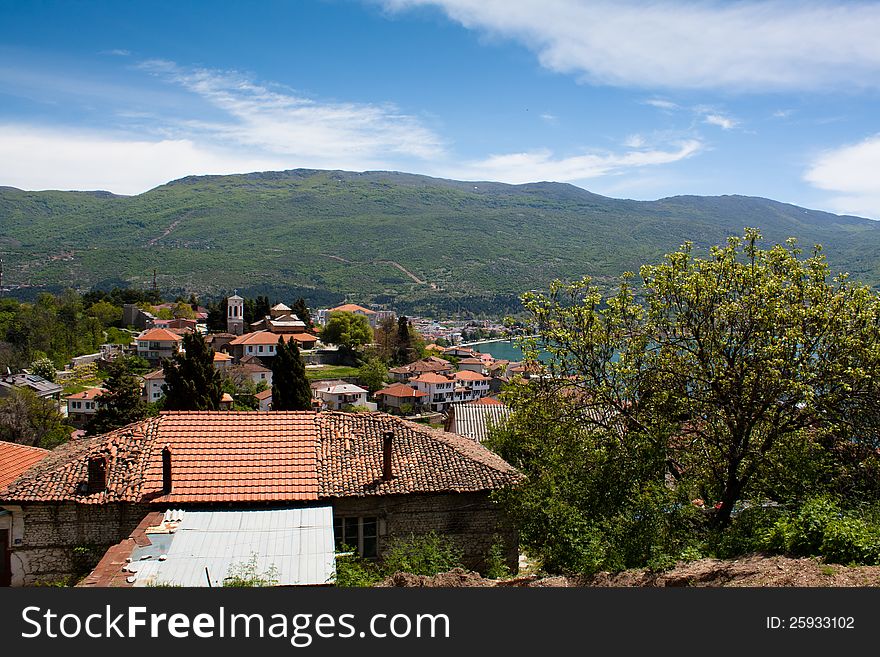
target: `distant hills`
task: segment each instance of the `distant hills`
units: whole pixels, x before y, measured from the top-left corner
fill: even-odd
[[[752,225],[761,228],[768,244],[796,236],[805,249],[821,242],[833,266],[874,285],[880,285],[880,222],[816,211],[761,198],[679,196],[647,202],[606,198],[571,185],[545,182],[520,185],[455,181],[395,172],[294,171],[182,178],[136,196],[125,197],[103,192],[24,191],[0,186],[0,255],[4,261],[4,284],[77,288],[151,285],[154,267],[162,290],[216,296],[232,290],[290,300],[302,294],[316,306],[348,299],[362,303],[395,301],[395,306],[407,312],[459,309],[497,314],[516,307],[518,294],[529,289],[544,289],[552,279],[589,276],[610,284],[620,273],[656,260],[688,239],[702,249]]]

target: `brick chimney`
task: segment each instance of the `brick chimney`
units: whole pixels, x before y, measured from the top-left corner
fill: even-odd
[[[170,493],[172,489],[172,454],[170,446],[166,445],[162,451],[162,492],[166,494]]]
[[[394,435],[393,431],[388,431],[383,433],[383,471],[382,480],[387,482],[393,479],[392,460],[392,448]]]

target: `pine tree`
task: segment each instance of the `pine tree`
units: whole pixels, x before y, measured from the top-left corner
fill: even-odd
[[[222,393],[220,376],[213,363],[214,350],[209,347],[200,333],[187,333],[183,339],[184,353],[175,354],[173,359],[166,359],[163,364],[166,383],[163,387],[166,396],[164,408],[168,410],[218,410]]]
[[[96,400],[96,412],[87,428],[87,433],[91,435],[101,434],[126,425],[139,421],[147,417],[149,413],[147,403],[143,400],[141,394],[142,390],[140,381],[128,368],[123,361],[112,363],[109,367],[109,376],[103,384],[105,391]]]
[[[311,410],[311,389],[306,375],[305,368],[295,341],[291,339],[285,344],[283,337],[279,337],[276,355],[272,361],[272,410]]]
[[[292,308],[294,314],[302,321],[306,324],[306,330],[313,330],[314,327],[308,306],[303,298],[298,298]]]
[[[406,363],[410,362],[412,356],[410,328],[407,316],[402,316],[398,319],[397,340],[395,359],[399,363]]]

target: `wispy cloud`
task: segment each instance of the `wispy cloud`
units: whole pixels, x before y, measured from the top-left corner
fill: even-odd
[[[127,57],[131,55],[131,51],[124,49],[112,49],[108,50],[104,50],[99,52],[98,54],[103,55],[110,56]]]
[[[604,152],[586,153],[564,157],[556,156],[549,148],[524,152],[492,155],[482,160],[473,161],[445,172],[444,175],[475,180],[495,180],[513,183],[522,183],[542,180],[564,182],[579,182],[638,168],[674,163],[692,156],[702,149],[701,141],[691,139],[672,145],[667,149],[660,148],[639,150],[632,148],[622,153]]]
[[[197,95],[227,115],[228,120],[213,122],[189,122],[187,127],[244,145],[295,158],[324,161],[351,162],[358,161],[367,166],[387,160],[391,156],[403,156],[424,159],[439,157],[444,151],[443,141],[415,117],[403,113],[392,104],[366,104],[322,101],[283,90],[272,89],[238,72],[184,67],[164,60],[151,60],[141,64],[141,68]]]
[[[644,101],[645,104],[650,105],[659,109],[668,111],[672,111],[680,109],[679,105],[673,102],[663,99],[652,98]]]
[[[816,187],[837,194],[829,200],[830,208],[837,212],[857,215],[880,219],[880,188],[877,181],[877,173],[880,169],[880,133],[855,144],[847,145],[824,152],[815,159],[805,174],[805,180]]]
[[[773,118],[781,119],[785,119],[790,117],[795,111],[791,109],[781,109],[773,112]]]
[[[418,6],[438,6],[452,19],[467,28],[518,41],[534,51],[542,65],[554,71],[578,74],[590,81],[609,85],[660,88],[755,90],[816,90],[852,87],[878,88],[880,80],[880,4],[868,2],[845,3],[820,0],[804,3],[749,0],[734,3],[712,0],[696,3],[626,0],[583,2],[579,0],[383,0],[386,8],[395,12]]]
[[[715,113],[708,113],[703,116],[703,122],[707,124],[716,126],[721,128],[724,130],[730,130],[739,125],[737,121],[729,117]]]
[[[547,123],[551,124],[555,124],[558,122],[558,118],[556,115],[549,113],[540,113],[540,118]]]

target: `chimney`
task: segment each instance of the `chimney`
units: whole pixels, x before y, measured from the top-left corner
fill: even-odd
[[[392,431],[383,432],[383,470],[382,481],[389,481],[393,478],[392,463],[392,448],[394,432]]]
[[[170,493],[172,489],[172,468],[171,451],[170,447],[166,445],[162,451],[162,492],[166,494]]]
[[[106,490],[107,470],[107,459],[101,455],[96,457],[90,457],[88,461],[87,484],[87,489],[89,494],[100,492]]]

